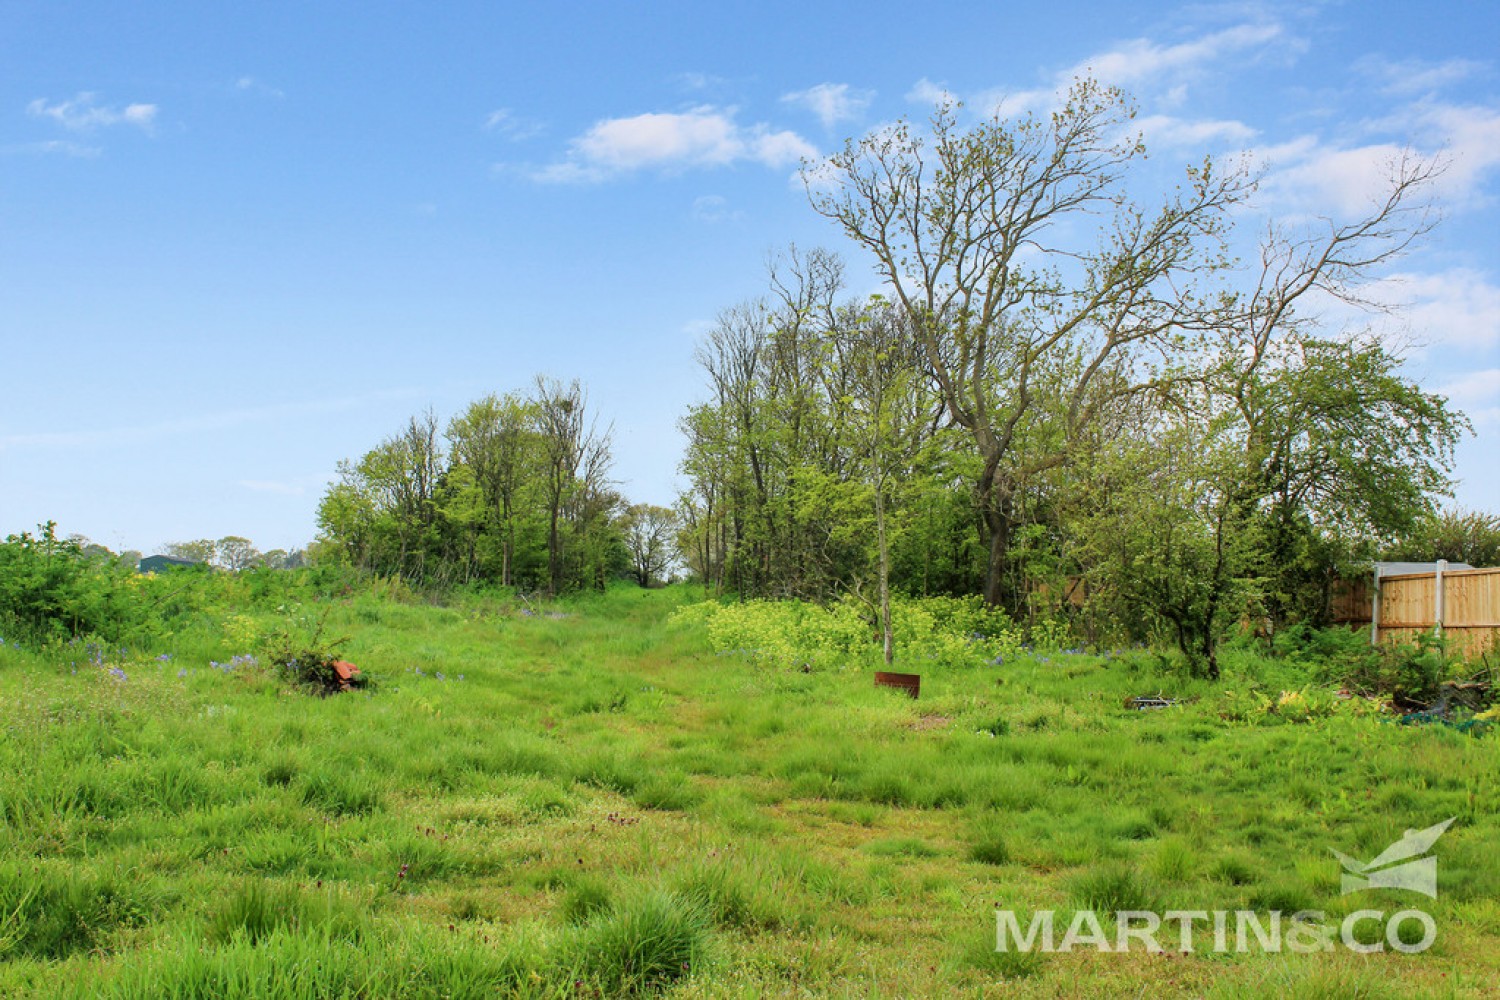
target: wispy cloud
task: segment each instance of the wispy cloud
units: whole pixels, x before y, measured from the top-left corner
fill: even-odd
[[[486,131],[492,131],[516,142],[524,141],[539,135],[544,129],[540,123],[519,117],[510,108],[500,108],[489,113],[486,117],[483,127]]]
[[[83,144],[69,140],[51,140],[44,141],[10,144],[0,147],[0,155],[47,155],[54,154],[80,158],[91,158],[99,156],[102,152],[100,148]]]
[[[1486,188],[1500,169],[1500,108],[1422,102],[1402,107],[1382,120],[1366,123],[1365,133],[1392,137],[1362,144],[1306,135],[1275,145],[1249,150],[1269,169],[1263,188],[1275,207],[1285,210],[1364,212],[1389,189],[1390,164],[1413,152],[1439,161],[1444,165],[1431,190],[1451,207],[1487,202],[1493,198]]]
[[[1279,24],[1267,22],[1243,24],[1176,44],[1166,45],[1144,38],[1127,41],[1087,58],[1060,74],[1060,81],[1070,81],[1075,77],[1089,75],[1105,83],[1131,88],[1157,83],[1163,79],[1196,73],[1203,68],[1217,65],[1231,55],[1264,50],[1273,45],[1283,49],[1300,47],[1300,43],[1287,37],[1285,31]]]
[[[100,105],[93,93],[83,92],[71,99],[52,103],[40,98],[28,103],[27,112],[34,117],[49,118],[71,131],[87,132],[99,128],[123,124],[134,126],[150,133],[159,110],[155,104],[133,103],[120,107]]]
[[[841,122],[854,120],[860,117],[873,100],[874,91],[854,89],[847,83],[821,83],[806,90],[788,93],[782,96],[781,101],[812,112],[827,129]]]
[[[1165,147],[1189,147],[1201,149],[1210,145],[1245,144],[1256,138],[1257,131],[1245,123],[1235,120],[1187,119],[1158,114],[1137,119],[1136,124],[1150,145]]]
[[[737,221],[743,218],[743,212],[731,208],[730,204],[724,196],[710,194],[695,198],[691,210],[693,218],[698,221],[709,224]]]
[[[1420,347],[1458,349],[1471,356],[1500,347],[1500,288],[1481,272],[1466,267],[1433,273],[1396,273],[1368,286],[1364,293],[1374,301],[1398,311],[1399,317],[1417,338]]]
[[[817,155],[817,149],[796,133],[760,123],[744,127],[736,122],[734,110],[702,105],[684,112],[644,114],[600,121],[569,143],[568,158],[531,172],[534,180],[557,183],[596,182],[635,171],[650,170],[673,173],[695,168],[715,168],[747,161],[780,168]]]
[[[280,89],[270,85],[252,76],[246,75],[238,78],[235,83],[235,89],[240,92],[257,94],[277,99],[285,98],[285,93]]]
[[[1437,61],[1415,59],[1392,60],[1380,55],[1369,55],[1354,62],[1354,69],[1364,77],[1375,82],[1382,91],[1388,94],[1411,96],[1432,93],[1487,72],[1490,68],[1486,63],[1460,58]]]
[[[1469,416],[1477,429],[1500,428],[1500,369],[1491,368],[1466,374],[1438,387],[1438,391]]]
[[[967,105],[983,114],[1010,117],[1043,111],[1059,105],[1075,80],[1085,77],[1129,90],[1138,97],[1150,93],[1161,106],[1175,106],[1185,99],[1190,82],[1233,57],[1257,59],[1272,51],[1284,58],[1295,56],[1305,48],[1303,41],[1289,36],[1285,28],[1274,21],[1252,21],[1169,45],[1146,37],[1126,40],[1095,53],[1055,73],[1036,86],[1019,88],[992,88],[962,95],[924,77],[906,94],[908,100],[925,105],[948,103],[960,96]]]
[[[683,90],[693,92],[701,92],[720,89],[728,82],[725,78],[716,75],[700,72],[683,72],[675,75],[672,79]]]
[[[319,413],[354,409],[371,403],[409,399],[420,394],[413,389],[396,389],[353,396],[225,411],[145,424],[102,428],[88,428],[70,431],[49,431],[0,435],[0,452],[30,448],[82,448],[147,442],[173,436],[200,433],[249,424],[268,423]]]
[[[959,95],[944,85],[923,77],[915,83],[905,96],[907,101],[927,106],[944,105],[953,103],[959,100]]]

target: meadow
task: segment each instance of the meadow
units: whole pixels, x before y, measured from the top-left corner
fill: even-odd
[[[142,998],[605,996],[651,991],[674,997],[833,996],[1467,997],[1500,994],[1500,733],[1398,725],[1361,700],[1339,701],[1290,666],[1244,650],[1226,652],[1224,681],[1190,680],[1152,653],[1009,648],[998,663],[907,662],[924,676],[919,700],[871,684],[878,654],[793,658],[759,655],[713,635],[710,611],[672,612],[703,599],[701,590],[622,588],[545,607],[482,592],[431,603],[397,587],[367,587],[293,605],[213,615],[144,649],[79,644],[0,649],[0,996]],[[996,910],[1323,910],[1332,922],[1360,907],[1396,911],[1414,905],[1432,914],[1437,941],[1423,954],[1145,952],[996,952]],[[282,621],[315,619],[372,681],[369,689],[330,697],[309,696],[270,670],[256,645]],[[1438,845],[1438,899],[1386,889],[1341,896],[1337,851],[1368,860],[1404,834],[1457,816]],[[1131,710],[1126,699],[1161,692],[1179,703],[1156,711]]]

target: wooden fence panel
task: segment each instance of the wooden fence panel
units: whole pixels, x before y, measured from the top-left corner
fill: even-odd
[[[1441,627],[1451,653],[1465,657],[1474,657],[1500,648],[1500,568],[1445,571],[1442,575]],[[1399,575],[1380,578],[1378,639],[1387,642],[1414,642],[1421,634],[1431,634],[1438,627],[1437,573]]]
[[[1500,627],[1500,585],[1500,570],[1476,570],[1445,573],[1444,627]]]
[[[1380,580],[1380,625],[1382,630],[1389,628],[1425,627],[1430,628],[1435,624],[1434,616],[1436,593],[1435,574],[1388,576]]]

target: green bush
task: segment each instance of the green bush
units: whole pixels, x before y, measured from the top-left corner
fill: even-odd
[[[784,665],[837,666],[852,662],[873,662],[879,653],[881,641],[877,617],[869,607],[850,597],[826,607],[799,601],[751,601],[729,604],[704,602],[679,609],[670,619],[677,626],[703,628],[713,649],[724,655],[740,655]],[[1000,610],[986,606],[979,598],[926,597],[918,599],[897,597],[892,601],[892,630],[898,658],[902,663],[976,667],[1019,651],[1025,641],[1023,631]]]

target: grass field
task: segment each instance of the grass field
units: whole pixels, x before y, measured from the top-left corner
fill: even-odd
[[[610,995],[648,988],[683,997],[1016,995],[1020,996],[1395,997],[1500,996],[1500,739],[1340,712],[1303,724],[1246,725],[1221,719],[1224,691],[1244,688],[1249,659],[1217,687],[1155,672],[1151,659],[1038,652],[983,669],[924,669],[920,701],[872,687],[870,663],[810,671],[713,653],[700,630],[665,620],[692,592],[625,589],[527,616],[501,598],[471,598],[443,607],[363,595],[326,605],[328,632],[351,637],[341,651],[376,679],[374,690],[320,699],[289,690],[244,654],[268,616],[245,615],[156,651],[0,652],[0,997],[437,997]],[[1426,953],[1213,954],[995,951],[996,911],[1080,910],[1322,910],[1335,922],[1353,909],[1429,911],[1439,934]],[[1336,849],[1360,859],[1453,815],[1458,820],[1437,844],[1439,899],[1382,889],[1341,896]],[[1125,698],[1159,691],[1193,701],[1157,712],[1128,711]]]

